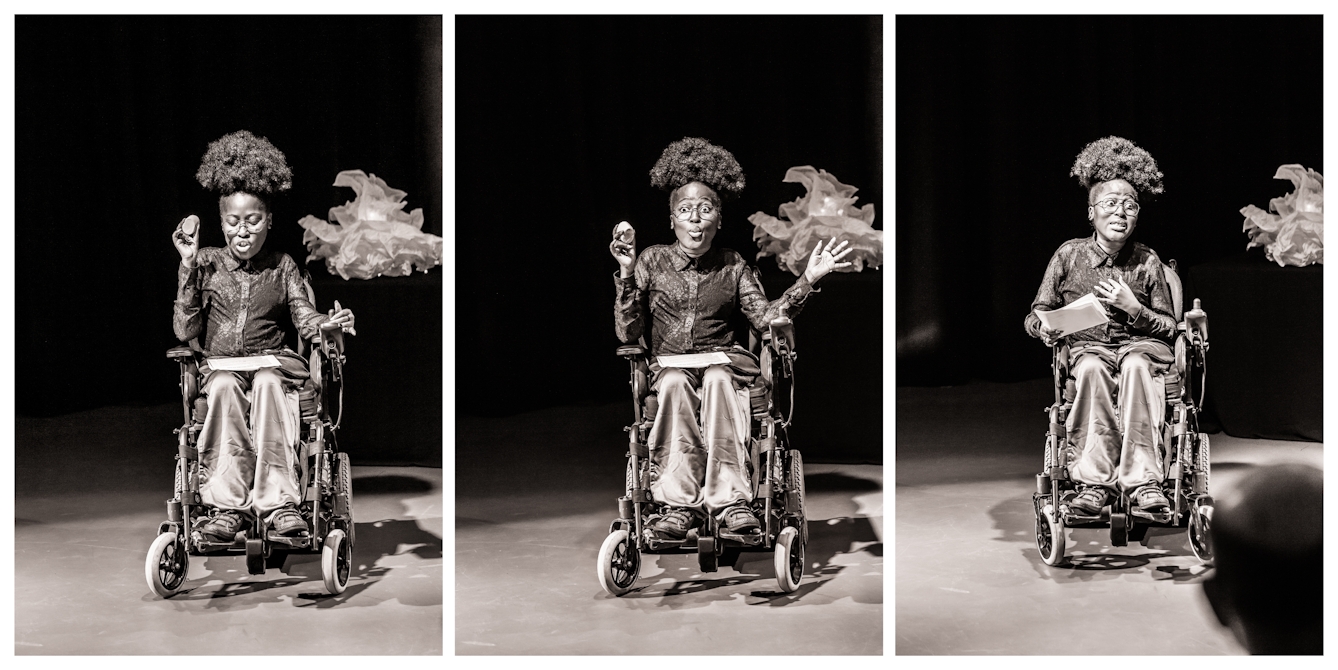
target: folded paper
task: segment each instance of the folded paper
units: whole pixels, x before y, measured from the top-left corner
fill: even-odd
[[[1263,246],[1266,257],[1280,266],[1303,266],[1323,263],[1323,178],[1320,173],[1297,164],[1287,164],[1279,167],[1274,178],[1290,180],[1296,189],[1289,194],[1270,200],[1269,207],[1271,214],[1251,204],[1239,210],[1245,216],[1244,231],[1251,237],[1247,247]]]
[[[788,169],[783,181],[803,184],[808,191],[803,197],[779,207],[779,218],[759,211],[748,218],[755,226],[753,237],[760,248],[757,257],[774,256],[779,266],[798,276],[802,275],[814,247],[834,237],[848,242],[852,252],[841,260],[853,264],[836,272],[860,272],[867,266],[873,268],[881,267],[883,244],[883,231],[872,228],[875,212],[874,204],[855,207],[857,187],[843,184],[831,173],[808,166],[799,166]]]
[[[370,279],[380,276],[408,276],[416,269],[424,271],[442,263],[442,237],[422,232],[423,216],[421,208],[404,213],[406,192],[391,188],[384,180],[357,170],[339,172],[333,185],[351,187],[357,195],[353,201],[329,210],[330,222],[308,215],[298,222],[305,229],[303,240],[310,253],[307,260],[325,259],[328,271],[344,278]]]
[[[1088,293],[1071,303],[1061,308],[1049,311],[1033,310],[1045,328],[1059,331],[1060,337],[1096,326],[1109,321],[1105,308],[1092,293]]]

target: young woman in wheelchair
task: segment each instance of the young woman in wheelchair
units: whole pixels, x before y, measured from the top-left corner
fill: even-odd
[[[309,375],[305,361],[284,344],[283,321],[290,319],[300,337],[311,341],[321,323],[332,322],[349,331],[355,323],[350,309],[322,315],[309,301],[298,266],[288,255],[263,248],[272,223],[270,197],[291,187],[291,172],[282,153],[265,139],[240,130],[210,144],[196,177],[203,187],[219,194],[219,211],[225,248],[200,248],[198,218],[184,218],[171,237],[181,257],[173,322],[175,334],[183,342],[198,338],[205,357],[275,356],[281,366],[249,371],[212,370],[206,358],[199,366],[208,409],[198,440],[201,501],[216,513],[201,520],[194,530],[200,538],[213,543],[231,543],[250,513],[263,520],[269,532],[285,536],[300,536],[310,530],[296,507],[300,504],[296,390]]]
[[[634,230],[621,223],[609,248],[620,268],[615,278],[615,331],[621,342],[632,343],[649,331],[651,359],[651,388],[658,393],[658,408],[648,441],[651,457],[651,495],[669,509],[649,526],[662,539],[680,540],[708,514],[714,514],[725,529],[736,533],[755,532],[761,525],[749,506],[753,496],[747,465],[750,409],[748,388],[760,371],[758,358],[736,343],[730,321],[738,309],[761,331],[785,309],[791,317],[799,312],[816,282],[832,270],[852,265],[840,260],[851,251],[834,238],[814,248],[803,276],[778,299],[770,302],[739,253],[712,245],[723,219],[722,198],[739,194],[745,177],[733,154],[701,138],[685,138],[667,147],[651,172],[652,186],[669,191],[669,223],[677,238],[676,244],[652,246],[637,254]],[[654,356],[723,352],[731,362],[697,369],[661,368]]]
[[[1070,372],[1076,392],[1066,424],[1070,456],[1069,476],[1083,487],[1068,506],[1086,515],[1098,515],[1116,491],[1130,492],[1132,507],[1150,513],[1164,512],[1170,505],[1159,484],[1165,478],[1160,431],[1166,417],[1165,376],[1175,360],[1170,345],[1178,330],[1171,295],[1157,253],[1132,239],[1141,212],[1140,196],[1162,193],[1162,175],[1151,155],[1124,138],[1108,137],[1089,144],[1078,157],[1071,172],[1088,192],[1087,218],[1093,234],[1061,244],[1051,259],[1024,325],[1028,333],[1053,347],[1059,333],[1045,328],[1033,311],[1058,309],[1091,292],[1106,307],[1109,322],[1068,335]]]

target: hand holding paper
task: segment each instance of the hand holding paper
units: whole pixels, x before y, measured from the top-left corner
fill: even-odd
[[[1105,323],[1109,320],[1105,309],[1093,294],[1089,293],[1061,308],[1049,311],[1034,310],[1044,328],[1058,331],[1058,338],[1072,333]]]

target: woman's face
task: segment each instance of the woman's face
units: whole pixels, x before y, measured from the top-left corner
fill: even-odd
[[[713,190],[697,182],[693,182],[682,187],[675,192],[674,202],[671,207],[670,220],[680,245],[690,256],[701,256],[709,250],[719,227],[721,214],[718,203],[718,198]]]
[[[1097,237],[1108,249],[1121,249],[1133,234],[1137,223],[1139,210],[1136,190],[1125,180],[1117,179],[1099,184],[1091,192],[1089,203],[1089,214]],[[1113,210],[1106,209],[1102,203],[1115,203]]]
[[[238,192],[220,199],[220,216],[228,250],[239,260],[247,260],[256,255],[264,244],[270,224],[270,216],[263,202],[254,196],[249,194]]]

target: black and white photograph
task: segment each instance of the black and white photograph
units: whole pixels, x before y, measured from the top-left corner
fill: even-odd
[[[883,489],[883,19],[878,16],[591,16],[455,16],[454,477],[454,652],[459,655],[883,655]]]
[[[453,263],[443,256],[442,16],[119,16],[19,15],[14,24],[14,165],[13,284],[14,655],[441,655],[443,636],[443,275]]]
[[[1321,16],[1033,16],[897,16],[895,31],[896,153],[895,650],[898,655],[1164,655],[1323,654],[1323,22]]]

